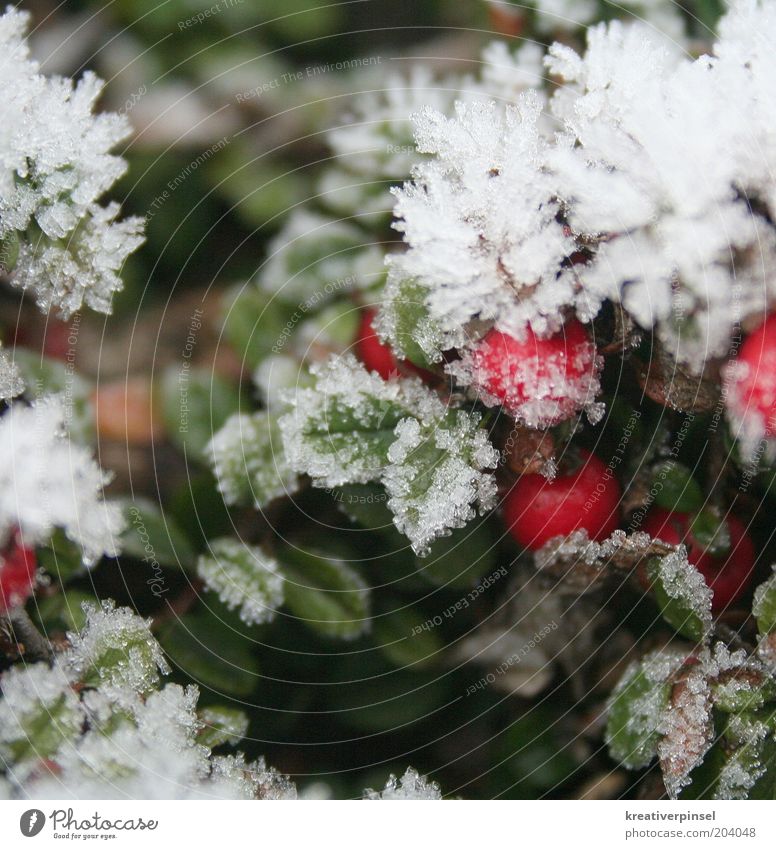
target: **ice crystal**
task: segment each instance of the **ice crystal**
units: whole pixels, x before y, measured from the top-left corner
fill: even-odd
[[[0,421],[0,535],[5,539],[14,528],[19,527],[27,544],[45,542],[56,528],[62,528],[69,538],[81,546],[85,562],[92,563],[104,553],[113,556],[117,553],[118,536],[124,524],[120,506],[106,503],[101,490],[109,479],[93,459],[90,450],[69,440],[64,428],[65,412],[63,399],[54,396],[41,398],[31,406],[15,403]]]
[[[364,793],[364,799],[371,800],[438,800],[442,798],[439,785],[435,782],[429,782],[425,776],[421,776],[414,768],[409,767],[399,780],[393,774],[389,777],[383,790],[378,792],[369,788]]]
[[[118,205],[99,206],[98,200],[126,170],[125,160],[109,152],[130,133],[126,117],[115,114],[92,114],[102,88],[101,80],[87,72],[77,84],[63,78],[42,76],[24,41],[29,16],[10,9],[0,18],[0,83],[4,91],[3,126],[0,136],[0,239],[20,241],[10,282],[33,293],[42,309],[57,308],[66,317],[85,303],[99,311],[109,311],[112,294],[121,286],[117,273],[127,255],[142,242],[140,218],[117,223]]]
[[[712,625],[712,603],[713,593],[700,571],[688,561],[686,552],[683,547],[661,558],[657,564],[656,573],[663,591],[667,598],[667,604],[674,606],[678,622],[674,623],[678,627],[680,622],[686,622],[691,618],[695,626],[696,638],[703,639],[710,633]]]
[[[240,608],[240,618],[248,624],[261,624],[272,620],[278,607],[284,602],[283,579],[279,573],[276,561],[256,547],[246,545],[235,539],[225,538],[210,542],[209,553],[198,558],[197,572],[208,588],[216,592],[229,609]]]
[[[219,490],[229,505],[252,503],[259,509],[264,507],[274,499],[293,493],[298,488],[298,475],[289,468],[284,456],[280,432],[275,417],[269,413],[258,412],[251,414],[236,414],[230,417],[218,433],[212,439],[206,451],[210,457]]]
[[[24,383],[17,366],[10,358],[7,352],[0,347],[0,401],[9,401],[21,394],[24,390]]]

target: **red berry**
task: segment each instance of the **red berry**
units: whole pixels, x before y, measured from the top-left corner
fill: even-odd
[[[387,380],[398,375],[398,362],[391,348],[380,341],[373,327],[373,321],[376,314],[376,309],[368,308],[363,311],[356,340],[356,349],[359,357],[368,370],[377,372],[383,379]]]
[[[536,551],[555,536],[567,536],[577,530],[585,530],[591,540],[602,540],[608,538],[618,526],[621,489],[615,476],[600,459],[585,451],[579,450],[580,462],[576,468],[551,480],[539,474],[528,474],[521,477],[505,498],[504,515],[508,530],[522,546]]]
[[[727,365],[727,376],[728,380],[727,405],[733,418],[744,425],[746,432],[758,439],[776,436],[776,315],[771,315],[759,328],[749,335],[742,345],[737,358]]]
[[[484,402],[490,405],[501,404],[512,415],[534,428],[549,427],[569,418],[592,402],[600,390],[599,378],[602,362],[583,325],[573,318],[556,334],[546,339],[538,338],[529,326],[525,329],[524,338],[520,340],[494,328],[465,355],[458,370],[459,376],[482,393]]]
[[[671,545],[683,543],[687,548],[688,559],[701,573],[713,592],[712,610],[716,612],[723,610],[736,601],[746,589],[752,576],[756,558],[754,545],[743,523],[733,515],[725,518],[730,537],[730,552],[723,556],[714,556],[693,537],[691,527],[695,515],[688,513],[674,512],[658,507],[653,507],[645,518],[641,529],[653,537]]]
[[[34,551],[21,545],[16,537],[4,554],[0,556],[0,615],[16,607],[23,605],[32,593],[36,567],[36,560]]]

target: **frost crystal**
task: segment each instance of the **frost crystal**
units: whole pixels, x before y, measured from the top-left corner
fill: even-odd
[[[65,317],[81,307],[83,302],[103,312],[109,311],[112,294],[121,286],[117,273],[127,255],[142,243],[142,220],[133,218],[117,224],[118,205],[100,206],[97,201],[126,170],[124,159],[109,152],[130,133],[127,118],[114,114],[92,114],[103,83],[87,72],[77,84],[60,77],[44,77],[30,55],[24,39],[28,15],[9,9],[0,19],[0,83],[4,92],[3,128],[0,134],[0,241],[5,245],[18,242],[18,256],[4,263],[13,274],[10,282],[24,289],[31,289],[42,310],[57,307]]]
[[[248,415],[239,413],[230,417],[218,433],[213,437],[206,451],[210,457],[219,490],[229,505],[251,503],[260,509],[276,498],[292,494],[298,487],[298,476],[289,467],[285,459],[280,433],[275,417],[267,413],[259,412]]]
[[[8,401],[21,394],[24,390],[24,383],[17,366],[9,357],[8,353],[0,348],[0,401]]]
[[[208,588],[216,592],[229,609],[240,608],[240,618],[248,624],[259,624],[271,621],[275,615],[276,609],[284,603],[283,579],[278,570],[277,563],[258,548],[245,545],[239,541],[231,538],[225,538],[210,542],[210,553],[199,558],[197,572]]]
[[[44,397],[31,406],[15,403],[0,421],[0,537],[5,538],[16,526],[21,529],[26,544],[45,542],[56,528],[63,528],[68,537],[82,547],[85,562],[92,563],[104,553],[113,557],[117,552],[118,537],[124,522],[120,507],[105,502],[101,490],[110,478],[99,467],[88,449],[71,441],[65,433],[65,410],[60,397]]]
[[[390,776],[383,790],[379,792],[371,789],[364,790],[364,799],[371,800],[438,800],[442,798],[439,785],[435,782],[429,782],[425,776],[420,776],[415,768],[409,767],[401,778],[397,779],[394,775]]]

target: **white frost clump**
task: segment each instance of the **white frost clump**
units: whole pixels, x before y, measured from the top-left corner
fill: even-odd
[[[118,538],[124,523],[120,506],[106,503],[102,491],[109,478],[92,457],[90,450],[71,441],[65,431],[65,413],[62,398],[53,396],[42,398],[29,407],[17,402],[0,420],[0,538],[5,539],[17,527],[21,529],[26,545],[44,542],[56,528],[62,528],[70,539],[82,547],[84,562],[91,564],[103,554],[117,555]]]
[[[429,782],[425,776],[420,776],[415,768],[409,767],[401,778],[397,779],[394,775],[390,776],[383,790],[377,791],[370,789],[364,790],[364,798],[371,801],[384,800],[426,800],[438,800],[442,798],[440,787],[436,782]]]
[[[7,352],[0,348],[0,401],[8,401],[20,395],[24,390],[24,382],[15,363],[10,358]]]
[[[713,54],[693,60],[655,28],[616,21],[590,30],[584,56],[560,43],[550,48],[546,70],[563,82],[548,106],[558,132],[548,132],[542,97],[533,91],[518,96],[515,104],[459,102],[451,119],[430,108],[414,116],[417,147],[431,158],[416,165],[412,181],[397,191],[396,219],[410,250],[390,260],[391,278],[412,281],[425,289],[425,307],[450,347],[460,348],[481,332],[483,320],[517,336],[527,322],[539,336],[557,330],[565,312],[575,311],[584,322],[593,319],[606,299],[621,303],[641,327],[654,328],[666,348],[691,369],[700,371],[707,360],[726,354],[737,321],[768,310],[776,296],[776,283],[767,270],[776,263],[776,111],[773,107],[772,81],[776,72],[776,4],[762,0],[736,0],[720,25],[720,37]]]
[[[712,631],[712,604],[713,592],[699,570],[689,562],[684,546],[661,558],[656,569],[663,589],[670,599],[695,616],[702,627],[705,637]]]
[[[127,118],[116,114],[92,114],[103,83],[87,72],[77,84],[60,77],[44,77],[30,55],[24,38],[29,15],[9,9],[0,19],[0,85],[3,91],[3,118],[0,133],[0,244],[19,246],[11,282],[18,287],[31,290],[42,310],[56,307],[65,318],[85,304],[107,313],[112,294],[122,286],[117,273],[126,257],[142,243],[142,220],[136,217],[117,223],[118,205],[99,206],[98,200],[125,171],[126,162],[109,151],[129,135]]]
[[[199,558],[197,568],[198,574],[208,588],[216,592],[229,609],[240,608],[240,618],[249,625],[266,623],[274,618],[277,608],[283,604],[284,596],[283,588],[284,582],[276,561],[256,547],[248,546],[235,539],[225,538],[210,542],[210,553]]]

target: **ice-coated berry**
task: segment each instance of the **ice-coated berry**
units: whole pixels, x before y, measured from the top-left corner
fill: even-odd
[[[641,529],[653,537],[671,545],[684,544],[687,548],[688,559],[704,577],[708,586],[713,590],[712,610],[716,612],[723,610],[735,602],[746,589],[751,579],[756,559],[754,544],[741,520],[731,515],[725,518],[730,540],[730,551],[723,556],[715,556],[693,536],[692,529],[694,514],[671,511],[655,506],[646,515]]]
[[[748,336],[741,347],[737,358],[729,363],[726,370],[727,388],[726,398],[728,409],[733,420],[743,425],[746,435],[759,439],[765,436],[771,438],[776,436],[776,314],[770,316],[760,327]]]
[[[571,417],[593,402],[600,389],[599,379],[602,362],[584,326],[573,318],[559,332],[548,338],[540,338],[527,326],[522,340],[495,329],[490,330],[473,348],[466,352],[455,370],[459,378],[479,391],[484,402],[492,406],[500,404],[514,417],[534,428],[544,428],[555,425]]]
[[[391,348],[380,341],[374,329],[373,322],[377,311],[372,308],[365,308],[362,314],[356,340],[356,349],[359,357],[368,370],[377,372],[383,379],[387,380],[398,375],[398,362]]]
[[[585,530],[592,541],[607,539],[619,525],[620,485],[610,469],[597,457],[580,449],[578,465],[565,472],[561,470],[552,481],[540,474],[524,474],[507,495],[504,504],[504,517],[507,529],[521,545],[532,550],[537,550],[553,537],[566,536],[577,530]]]
[[[0,615],[24,604],[32,593],[36,568],[36,560],[34,551],[21,545],[15,538],[3,554],[0,554]]]

